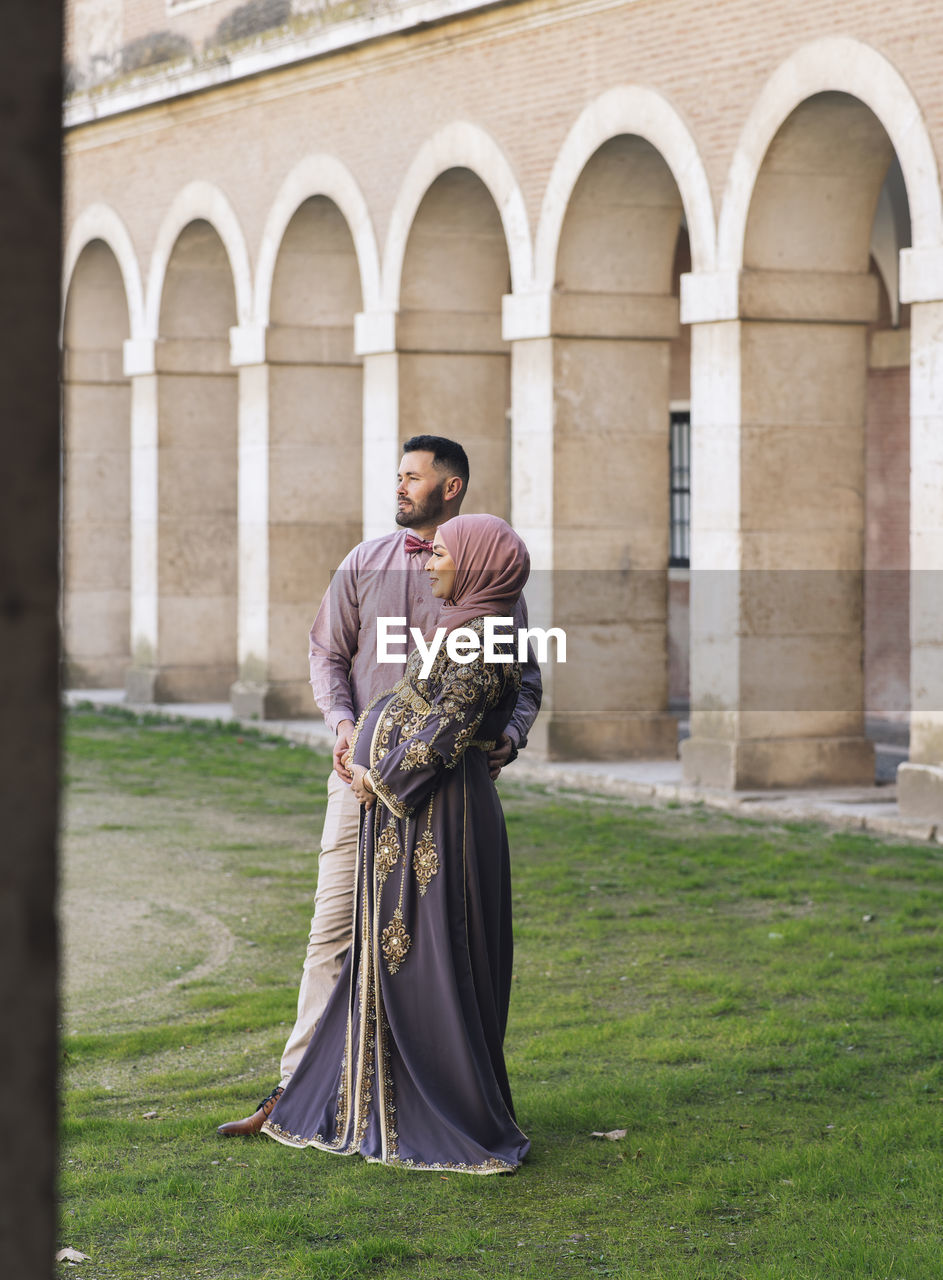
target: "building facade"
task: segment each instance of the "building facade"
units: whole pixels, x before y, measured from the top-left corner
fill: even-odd
[[[307,714],[305,632],[330,573],[353,542],[387,530],[400,441],[417,430],[463,440],[474,467],[468,507],[508,516],[528,542],[537,572],[528,593],[536,620],[567,628],[568,663],[551,668],[535,745],[555,757],[661,756],[677,752],[677,704],[690,693],[690,738],[681,746],[685,777],[704,786],[745,787],[870,782],[875,767],[866,716],[910,718],[911,759],[898,776],[902,808],[943,818],[943,492],[943,43],[930,4],[652,0],[431,0],[310,5],[280,0],[74,0],[68,12],[67,207],[63,329],[66,643],[69,679],[84,686],[125,684],[136,700],[231,699],[244,714]]]

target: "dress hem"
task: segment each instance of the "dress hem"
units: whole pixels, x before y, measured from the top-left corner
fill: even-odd
[[[363,1156],[365,1162],[414,1172],[464,1173],[478,1176],[505,1175],[515,1174],[521,1166],[495,1159],[480,1165],[468,1165],[449,1163],[427,1163],[397,1158],[384,1158],[373,1156]],[[330,1154],[345,1156],[361,1155],[360,1151],[353,1148],[341,1148],[311,1139],[298,1138],[274,1131],[266,1123],[262,1128],[261,1133],[281,1144],[299,1150],[311,1148]]]

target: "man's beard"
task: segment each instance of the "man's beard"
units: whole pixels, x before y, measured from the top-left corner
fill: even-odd
[[[430,492],[422,503],[413,505],[405,510],[396,509],[395,521],[399,526],[410,528],[437,520],[443,512],[445,503],[444,494],[445,482],[441,487]]]

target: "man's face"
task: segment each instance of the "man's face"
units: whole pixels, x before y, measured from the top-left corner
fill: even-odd
[[[427,451],[417,451],[404,454],[401,461],[397,478],[396,495],[397,504],[396,523],[404,527],[415,527],[436,523],[444,508],[444,491],[449,479],[434,467],[434,453]]]

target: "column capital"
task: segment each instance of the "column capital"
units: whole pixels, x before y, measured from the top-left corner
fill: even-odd
[[[680,318],[682,324],[693,324],[735,320],[739,318],[739,272],[735,270],[717,272],[685,273],[680,276]]]
[[[156,373],[156,340],[150,337],[126,339],[123,344],[123,373],[127,377],[152,374]]]
[[[550,292],[528,294],[509,294],[502,297],[502,336],[505,341],[513,341],[546,338],[552,335],[552,296]]]
[[[938,302],[943,301],[943,246],[920,249],[910,248],[902,250],[900,254],[900,281],[899,286],[900,302],[905,303]]]
[[[379,310],[357,313],[354,318],[354,353],[361,356],[389,353],[395,353],[397,349],[396,334],[398,312],[391,310]]]
[[[267,325],[255,322],[251,322],[231,327],[229,331],[230,351],[230,364],[235,367],[264,364],[267,356],[266,347]]]

